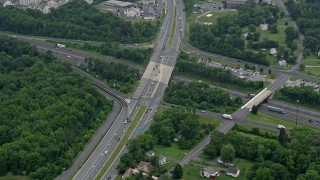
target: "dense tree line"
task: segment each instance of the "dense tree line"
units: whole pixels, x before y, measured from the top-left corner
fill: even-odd
[[[72,67],[68,64],[64,64],[56,60],[50,52],[44,53],[37,51],[37,49],[14,39],[0,37],[0,175],[4,175],[8,172],[21,175],[23,170],[33,179],[53,179],[72,163],[74,158],[93,134],[95,130],[106,117],[108,113],[112,110],[112,102],[107,100],[100,94],[96,90],[89,81],[72,72]]]
[[[243,33],[241,28],[248,26],[252,26],[255,32],[255,28],[261,24],[266,23],[271,25],[276,24],[278,19],[279,13],[279,9],[277,6],[265,5],[259,5],[252,1],[248,1],[238,9],[237,15],[227,15],[223,17],[218,18],[217,23],[213,26],[194,24],[190,26],[190,41],[194,46],[203,50],[228,56],[259,64],[270,65],[266,58],[266,54],[260,50],[256,50],[246,49],[245,41],[243,37]],[[250,33],[249,32],[248,37],[254,39],[247,39],[251,40],[248,46],[250,48],[255,49],[258,47],[267,47],[270,43],[259,43],[254,44],[253,41],[259,39],[260,34]]]
[[[134,88],[140,78],[139,71],[140,70],[130,68],[128,65],[119,63],[109,63],[105,62],[95,59],[90,58],[85,60],[87,64],[80,67],[85,71],[87,70],[94,75],[97,75],[100,79],[105,81],[110,87],[112,87],[117,90],[126,94],[134,91]]]
[[[191,107],[201,109],[209,110],[215,112],[230,113],[236,110],[242,103],[242,98],[238,97],[234,99],[231,98],[228,92],[222,90],[217,88],[210,88],[208,84],[204,83],[186,83],[178,82],[176,83],[170,83],[165,92],[164,100],[169,103]]]
[[[23,34],[45,36],[61,38],[90,40],[101,41],[105,42],[110,41],[129,43],[138,42],[144,42],[151,41],[156,35],[157,29],[160,25],[159,21],[155,23],[145,21],[132,23],[124,20],[111,13],[102,13],[91,5],[89,5],[82,0],[75,0],[62,6],[57,9],[51,9],[51,13],[47,14],[44,14],[37,10],[28,9],[24,10],[13,7],[0,7],[0,29],[3,30]]]
[[[119,47],[119,44],[115,43],[108,42],[104,43],[100,46],[99,47],[93,46],[87,43],[85,43],[83,47],[80,48],[84,50],[95,51],[99,53],[104,55],[111,56],[115,57],[119,59],[125,59],[140,64],[147,64],[149,61],[152,55],[153,51],[151,48],[145,49],[132,49],[134,48],[124,49]]]
[[[175,73],[182,73],[199,76],[200,77],[210,81],[221,82],[221,83],[232,84],[233,86],[237,86],[242,89],[249,90],[255,90],[260,89],[264,87],[264,83],[261,81],[253,81],[245,79],[242,79],[237,76],[233,75],[230,70],[226,70],[221,68],[217,68],[208,66],[202,63],[196,63],[197,59],[188,55],[187,53],[181,52],[178,58],[176,65],[177,68],[175,68],[176,72]]]
[[[154,121],[149,130],[144,134],[137,136],[137,138],[129,140],[127,145],[129,152],[123,155],[120,159],[119,169],[120,173],[124,173],[128,167],[136,167],[139,162],[143,160],[149,162],[157,168],[152,174],[159,176],[169,170],[164,167],[159,167],[157,159],[157,156],[151,158],[146,156],[145,153],[150,150],[152,150],[155,145],[171,146],[176,134],[179,133],[182,135],[178,142],[179,148],[184,149],[189,149],[193,147],[196,143],[206,135],[210,133],[214,128],[212,124],[199,124],[199,116],[193,113],[192,110],[180,107],[170,109],[166,109],[159,113],[158,112],[154,118]]]
[[[211,158],[216,157],[220,155],[220,150],[224,145],[229,144],[236,148],[235,153],[237,157],[247,159],[255,162],[247,176],[248,179],[288,179],[286,180],[295,179],[303,180],[312,179],[320,179],[320,166],[319,162],[320,158],[320,150],[319,146],[320,134],[316,133],[311,130],[307,130],[303,128],[297,128],[290,131],[290,135],[285,146],[283,146],[278,142],[274,140],[271,140],[258,137],[251,137],[243,135],[234,131],[232,131],[225,135],[219,132],[214,132],[212,135],[211,141],[208,146],[204,149],[204,153],[211,156]]]
[[[275,98],[286,101],[288,100],[294,102],[299,99],[299,103],[306,104],[313,106],[320,107],[320,93],[316,91],[310,87],[289,87],[285,86],[275,93]]]
[[[305,40],[304,42],[305,48],[310,50],[315,53],[320,50],[320,14],[319,10],[320,6],[320,1],[315,0],[311,0],[299,1],[299,3],[295,3],[297,2],[293,0],[288,0],[286,4],[290,13],[291,17],[295,20],[296,20],[300,30],[305,36]]]

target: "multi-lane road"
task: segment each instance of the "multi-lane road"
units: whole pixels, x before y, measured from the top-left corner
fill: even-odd
[[[143,131],[134,131],[132,137],[144,132],[151,124],[152,118],[160,103],[165,90],[171,77],[172,73],[179,51],[184,31],[185,16],[183,11],[184,7],[180,0],[166,2],[166,10],[167,14],[159,33],[155,50],[150,62],[145,70],[139,66],[131,65],[131,66],[140,70],[143,75],[139,86],[131,99],[126,101],[114,92],[110,94],[111,90],[100,84],[97,80],[92,79],[95,85],[103,92],[108,93],[110,97],[117,101],[116,106],[113,116],[113,120],[108,121],[103,126],[77,158],[71,168],[64,172],[58,179],[69,179],[82,164],[81,169],[75,174],[74,179],[95,179],[97,175],[117,145],[118,142],[129,125],[137,110],[140,105],[148,105],[148,112],[142,117],[138,128]],[[51,50],[60,59],[64,59],[79,65],[88,57],[94,57],[103,61],[109,61],[118,62],[112,59],[108,59],[97,56],[89,55],[85,52],[78,50],[67,48],[61,48],[57,49],[51,45],[43,42],[46,39],[39,39],[35,42],[33,38],[23,36],[19,37],[44,50]],[[260,111],[268,113],[272,113],[266,108],[268,104],[283,108],[287,112],[285,115],[275,114],[286,119],[292,120],[295,115],[298,121],[309,125],[319,127],[319,121],[320,113],[314,112],[303,108],[299,108],[299,113],[296,112],[297,107],[269,100],[267,104],[262,104]],[[319,79],[304,75],[297,74],[297,66],[288,72],[271,68],[275,73],[281,74],[279,78],[268,87],[272,91],[278,88],[293,75],[303,78],[319,82]],[[180,162],[184,165],[209,142],[209,138],[207,138]],[[115,178],[117,171],[116,167],[119,161],[118,157],[104,174],[103,179]],[[240,111],[237,122],[275,130],[275,127],[268,125],[246,121]],[[223,121],[219,131],[226,132],[232,128],[234,122]],[[199,54],[209,56],[220,56],[195,49],[187,43],[183,41],[186,46]],[[172,48],[166,48],[170,37],[171,30],[175,30]],[[246,94],[225,89],[233,95],[240,96],[245,99]],[[221,118],[219,114],[207,112],[201,114],[213,117]],[[225,60],[239,61],[239,60],[222,56]],[[172,78],[186,81],[187,79],[179,77]],[[175,17],[176,27],[172,28]],[[120,155],[128,151],[124,148]],[[98,144],[93,151],[94,144]],[[101,135],[105,132],[105,137]],[[177,15],[174,17],[175,10]],[[89,158],[84,160],[92,153]],[[101,139],[100,143],[96,143]],[[80,72],[84,75],[86,73]]]

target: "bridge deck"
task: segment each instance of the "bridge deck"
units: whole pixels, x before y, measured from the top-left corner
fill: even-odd
[[[259,105],[261,103],[273,93],[273,92],[269,90],[266,88],[263,90],[249,101],[243,106],[242,105],[241,109],[246,108],[250,109],[251,111],[251,109],[255,104],[256,106]]]

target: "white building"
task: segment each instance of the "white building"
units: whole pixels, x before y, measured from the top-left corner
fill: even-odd
[[[136,8],[132,7],[124,11],[124,14],[128,15],[126,16],[129,17],[139,17],[140,15],[140,8]]]
[[[229,167],[227,171],[227,175],[234,177],[238,177],[240,174],[240,170],[238,168],[230,167]]]
[[[264,31],[268,30],[269,26],[268,24],[260,24],[259,26],[262,31]]]
[[[208,178],[219,176],[218,171],[210,167],[205,167],[207,168],[202,168],[200,172],[199,173],[200,176]]]
[[[16,5],[11,2],[12,1],[6,0],[8,1],[4,2],[3,7],[10,6],[14,6]]]
[[[151,4],[155,4],[155,0],[141,0],[141,3],[145,5]]]
[[[277,50],[275,48],[271,48],[269,53],[274,56],[278,55],[277,54]]]
[[[163,165],[167,163],[166,159],[167,161],[167,158],[166,157],[160,156],[159,159],[158,163],[160,164],[158,165]]]
[[[278,63],[279,66],[287,66],[287,62],[284,60],[279,60]]]

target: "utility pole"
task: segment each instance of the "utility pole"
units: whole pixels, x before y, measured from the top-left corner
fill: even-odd
[[[296,125],[297,127],[297,123],[298,113],[298,106],[299,100],[295,101],[297,102],[297,106],[296,115]]]

